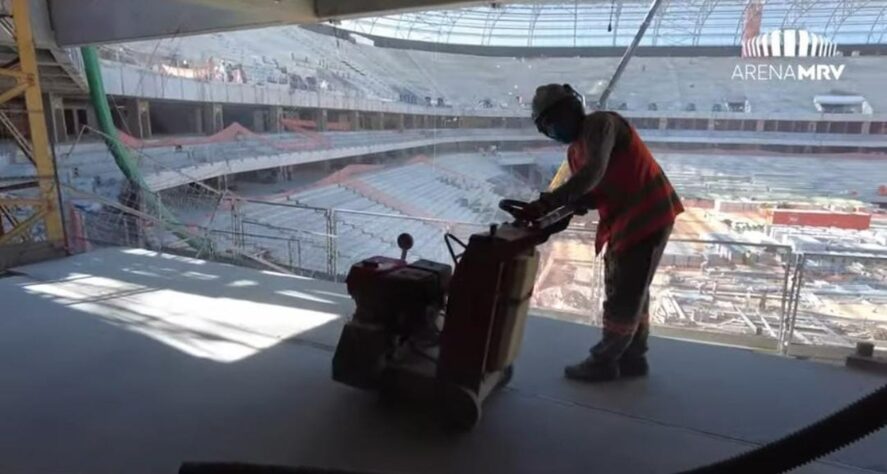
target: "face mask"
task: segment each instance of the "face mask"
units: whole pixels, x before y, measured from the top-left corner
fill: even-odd
[[[571,123],[569,124],[556,127],[554,131],[556,136],[555,140],[565,144],[569,144],[573,142],[578,138],[579,134],[579,128],[576,123]]]
[[[578,138],[579,134],[579,122],[571,120],[570,121],[550,122],[543,124],[542,130],[545,135],[563,144],[570,144]]]

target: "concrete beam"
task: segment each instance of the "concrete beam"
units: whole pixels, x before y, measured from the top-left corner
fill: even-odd
[[[35,0],[35,3],[48,3],[58,45],[66,46],[139,40],[269,26],[292,23],[312,23],[318,21],[313,0],[157,0],[150,2],[135,0],[98,0],[82,1],[60,0]]]
[[[476,5],[485,5],[491,2],[468,1],[426,0],[315,0],[317,16],[322,19],[370,16],[375,16],[397,12],[450,8],[455,8]]]
[[[35,14],[48,11],[38,28],[49,39],[54,28],[56,41],[62,46],[75,46],[87,44],[121,42],[288,24],[317,23],[328,19],[373,16],[401,11],[480,5],[487,2],[465,2],[441,0],[173,0],[156,0],[149,2],[137,0],[95,0],[85,1],[63,0],[33,0]]]

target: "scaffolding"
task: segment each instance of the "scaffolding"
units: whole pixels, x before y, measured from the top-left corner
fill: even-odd
[[[59,251],[65,247],[65,240],[56,170],[44,114],[43,100],[38,73],[38,64],[30,20],[28,0],[11,0],[11,14],[0,15],[0,24],[14,39],[17,52],[16,58],[0,66],[0,78],[4,79],[4,89],[0,94],[0,123],[13,139],[34,169],[33,173],[25,173],[15,179],[0,181],[0,255],[21,255],[23,251],[22,244],[29,249],[35,244],[48,250]],[[26,129],[22,130],[22,124],[17,125],[8,115],[13,101],[20,101],[23,96],[26,119]],[[0,269],[4,268],[6,259],[0,258]],[[16,263],[21,263],[21,258],[15,258]]]

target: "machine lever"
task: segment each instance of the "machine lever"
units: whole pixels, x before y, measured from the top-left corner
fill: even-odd
[[[413,247],[414,241],[412,236],[408,233],[401,233],[397,238],[397,244],[401,251],[401,255],[400,259],[403,261],[406,261],[408,251]]]

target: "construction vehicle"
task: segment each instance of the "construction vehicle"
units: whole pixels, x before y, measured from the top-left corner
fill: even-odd
[[[448,424],[465,429],[473,427],[481,417],[481,405],[494,390],[508,383],[513,373],[513,364],[519,351],[539,260],[536,247],[567,227],[575,211],[564,206],[537,218],[526,218],[526,203],[503,199],[499,207],[513,216],[515,221],[490,226],[487,231],[472,235],[466,244],[449,233],[444,238],[455,266],[426,260],[406,262],[413,238],[402,233],[397,241],[402,253],[400,258],[378,256],[365,259],[353,265],[346,279],[347,289],[357,306],[353,317],[344,327],[333,360],[333,379],[351,386],[397,396],[405,395],[434,403]]]

